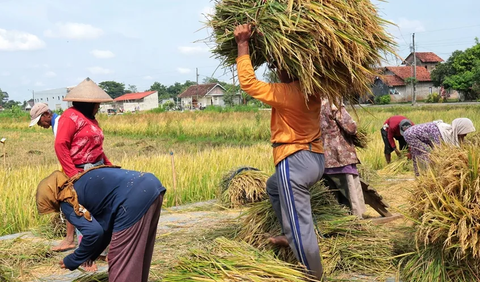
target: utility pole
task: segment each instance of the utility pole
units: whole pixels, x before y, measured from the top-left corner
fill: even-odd
[[[412,105],[413,107],[416,103],[416,56],[415,37],[415,33],[413,33],[412,36],[412,40],[413,58],[413,82],[412,80],[413,88],[412,101]]]
[[[198,92],[198,87],[199,85],[198,80],[199,76],[198,72],[198,68],[196,68],[196,88],[197,104],[198,109],[199,107]]]

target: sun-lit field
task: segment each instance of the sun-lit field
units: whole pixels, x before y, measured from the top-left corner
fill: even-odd
[[[100,116],[99,121],[106,134],[104,147],[107,154],[112,161],[126,169],[145,171],[154,173],[168,189],[164,206],[170,206],[201,201],[215,198],[223,174],[238,166],[252,166],[271,174],[274,171],[271,148],[269,144],[269,110],[249,113],[170,112],[157,114],[149,113],[132,115]],[[7,138],[5,145],[1,145],[0,174],[0,235],[34,229],[47,222],[49,218],[37,216],[34,198],[37,184],[51,172],[59,167],[54,153],[52,132],[38,127],[28,128],[28,116],[13,118],[3,116],[0,120],[1,137]],[[386,119],[391,115],[400,114],[407,116],[416,124],[441,119],[449,123],[456,117],[469,117],[479,129],[480,124],[479,106],[441,106],[419,107],[404,106],[400,107],[371,108],[357,109],[351,112],[361,126],[367,128],[370,141],[367,149],[359,150],[359,157],[365,168],[381,171],[386,165],[383,154],[383,145],[379,130]],[[172,156],[169,152],[173,152],[174,170],[172,163]],[[379,172],[389,173],[387,169]],[[3,150],[7,153],[4,159]],[[173,180],[175,174],[176,186]]]

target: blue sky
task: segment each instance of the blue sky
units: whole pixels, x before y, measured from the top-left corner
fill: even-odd
[[[96,1],[90,0],[78,1],[56,0],[0,0],[1,15],[0,20],[0,88],[9,93],[11,99],[22,101],[31,98],[30,92],[75,85],[88,76],[97,82],[112,80],[137,86],[139,91],[147,90],[155,80],[167,86],[177,82],[196,80],[194,69],[198,68],[200,83],[205,77],[212,76],[229,82],[232,74],[218,68],[220,62],[212,58],[206,43],[198,41],[208,37],[208,30],[203,28],[204,14],[212,11],[214,3],[208,0],[182,0],[168,1],[162,0],[112,1],[108,0]],[[474,37],[480,37],[480,19],[477,14],[480,9],[480,0],[441,1],[425,0],[397,0],[386,3],[373,0],[379,7],[381,17],[396,23],[398,27],[390,27],[390,31],[396,38],[399,45],[398,55],[405,57],[409,54],[412,32],[416,33],[417,51],[432,51],[446,60],[454,50],[463,50],[474,45]],[[399,63],[391,56],[388,64]]]

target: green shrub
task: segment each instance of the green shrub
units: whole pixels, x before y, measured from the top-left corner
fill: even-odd
[[[386,104],[390,104],[391,102],[391,98],[389,94],[381,96],[379,96],[375,97],[375,104],[386,105]]]
[[[432,93],[427,96],[426,103],[441,103],[443,102],[443,98],[438,94],[440,93],[435,92],[433,93]]]

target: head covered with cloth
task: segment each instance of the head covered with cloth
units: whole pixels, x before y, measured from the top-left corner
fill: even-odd
[[[90,264],[97,259],[105,248],[109,245],[108,262],[109,281],[138,281],[147,282],[153,253],[158,222],[164,194],[166,190],[158,179],[153,174],[135,171],[126,170],[113,166],[98,166],[89,169],[70,178],[62,172],[56,171],[40,182],[36,193],[37,207],[40,214],[63,211],[65,218],[82,233],[83,237],[77,249],[60,261],[60,267],[74,270],[85,263]]]

